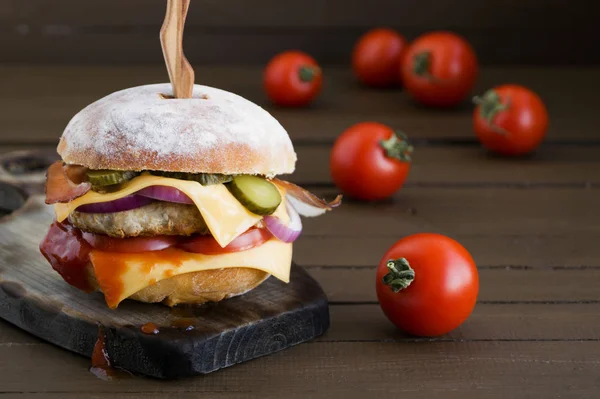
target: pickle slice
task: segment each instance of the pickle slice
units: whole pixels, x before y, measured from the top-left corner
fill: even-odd
[[[226,185],[229,190],[236,199],[250,211],[259,215],[269,215],[275,212],[282,199],[280,194],[275,185],[261,177],[249,175],[241,175],[233,177],[232,183]]]
[[[93,187],[99,187],[110,186],[118,184],[125,182],[134,178],[139,173],[132,171],[125,171],[103,170],[87,170],[87,176],[89,181]]]
[[[231,182],[233,176],[221,174],[195,173],[174,172],[154,171],[149,172],[154,175],[177,179],[181,180],[185,180],[196,181],[203,185],[209,185],[225,183]]]

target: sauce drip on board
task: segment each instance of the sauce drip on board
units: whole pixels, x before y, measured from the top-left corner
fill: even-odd
[[[141,326],[141,330],[144,334],[151,335],[156,335],[160,333],[159,327],[155,324],[151,322],[149,322]]]
[[[98,338],[94,347],[92,358],[92,366],[90,370],[95,376],[103,380],[113,380],[121,377],[121,373],[112,367],[106,349],[106,337],[104,332],[104,328],[100,325],[98,333]]]

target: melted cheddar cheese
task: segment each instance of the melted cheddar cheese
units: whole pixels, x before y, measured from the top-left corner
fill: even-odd
[[[292,253],[292,245],[273,239],[257,247],[245,251],[228,253],[216,255],[207,255],[186,252],[175,248],[170,248],[160,251],[141,253],[111,253],[94,250],[90,252],[90,260],[94,269],[97,284],[104,294],[107,305],[111,308],[116,308],[121,301],[146,287],[166,278],[185,273],[216,269],[236,267],[247,267],[264,271],[287,283],[289,279]]]

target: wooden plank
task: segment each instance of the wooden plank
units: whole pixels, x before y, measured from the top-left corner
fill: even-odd
[[[459,6],[451,0],[402,3],[381,1],[370,5],[367,11],[363,2],[336,0],[323,4],[315,0],[292,5],[270,0],[248,3],[238,0],[232,4],[209,1],[200,2],[191,6],[185,40],[194,51],[185,50],[192,61],[204,63],[243,63],[263,61],[265,56],[285,48],[300,48],[310,52],[323,62],[346,62],[356,38],[371,26],[393,26],[410,38],[431,29],[451,29],[463,34],[473,45],[484,63],[506,64],[525,63],[547,63],[574,64],[597,63],[600,57],[594,49],[595,41],[594,20],[584,0],[578,0],[566,10],[560,0],[544,3],[544,13],[538,12],[538,3],[511,0],[507,3],[496,0],[483,4],[466,0]],[[159,4],[151,7],[141,0],[124,2],[95,0],[83,3],[72,0],[56,5],[44,0],[36,0],[26,3],[10,0],[0,13],[0,20],[6,28],[0,39],[1,60],[17,62],[76,62],[99,63],[156,62],[156,37],[164,10]],[[235,48],[237,51],[222,51],[223,48]]]
[[[446,335],[430,339],[434,341],[490,341],[494,340],[517,341],[600,340],[598,328],[600,324],[600,304],[564,305],[552,305],[520,304],[516,305],[478,304],[469,319],[460,327]],[[397,342],[430,340],[410,336],[399,331],[385,316],[378,305],[358,305],[354,306],[343,305],[330,307],[332,325],[326,334],[317,339],[321,341],[392,341]]]
[[[144,29],[121,27],[114,29],[77,29],[64,25],[47,25],[39,27],[19,24],[3,30],[0,39],[0,62],[21,63],[77,64],[98,65],[144,63],[160,63],[157,35],[159,25]],[[278,52],[289,49],[300,49],[307,52],[324,64],[347,64],[350,60],[351,51],[357,39],[367,29],[363,28],[332,29],[328,28],[293,28],[287,29],[252,28],[244,29],[186,29],[185,43],[187,55],[193,65],[250,64],[263,63]],[[428,27],[397,27],[407,37],[412,39],[427,31],[444,27],[449,28],[465,37],[473,46],[482,65],[597,65],[600,60],[600,54],[594,51],[595,35],[592,25],[561,29],[539,28],[531,30],[509,29],[475,29],[437,25]]]
[[[410,172],[405,187],[422,186],[438,186],[443,187],[479,185],[493,186],[498,185],[537,186],[560,184],[584,187],[600,184],[600,149],[596,147],[572,146],[545,146],[539,149],[536,154],[525,159],[517,159],[509,160],[491,155],[478,146],[433,147],[424,145],[416,145]],[[300,184],[332,184],[329,168],[329,162],[331,147],[325,144],[320,146],[308,145],[297,145],[298,162],[296,172],[288,178]]]
[[[589,234],[588,246],[595,245],[599,231],[600,213],[590,211],[596,207],[600,198],[600,189],[550,188],[541,190],[505,188],[468,188],[457,190],[434,188],[407,188],[397,193],[393,200],[381,203],[364,203],[348,200],[339,208],[323,217],[304,219],[304,234],[316,236],[361,237],[400,237],[410,234],[427,231],[437,232],[451,236],[483,236],[494,237],[506,235],[566,236],[572,234]],[[313,191],[324,197],[329,198],[336,193],[334,189],[319,189]]]
[[[539,27],[556,29],[579,26],[595,22],[584,0],[574,0],[566,10],[561,0],[552,0],[544,2],[544,13],[539,13],[538,5],[535,1],[501,0],[491,0],[483,4],[473,1],[462,1],[462,6],[451,0],[429,0],[398,3],[380,0],[369,3],[368,14],[364,2],[357,0],[330,0],[325,3],[315,0],[286,4],[276,0],[262,0],[249,3],[242,0],[230,0],[227,4],[205,0],[196,0],[190,9],[187,24],[191,27],[271,27],[278,28],[301,27],[326,27],[335,28],[356,27],[367,28],[378,25],[401,26],[484,28],[488,29],[513,27],[526,25],[528,29]],[[20,22],[35,26],[43,24],[94,27],[109,27],[159,25],[164,15],[164,6],[158,2],[150,4],[145,0],[88,0],[83,3],[76,0],[64,0],[57,4],[44,0],[29,0],[25,3],[19,0],[5,0],[0,11],[0,23]]]
[[[596,377],[600,371],[600,342],[456,342],[415,344],[410,342],[342,343],[327,342],[301,345],[286,352],[263,358],[201,378],[182,380],[175,384],[153,380],[127,379],[110,384],[100,380],[87,371],[89,365],[86,360],[50,346],[0,347],[0,356],[11,361],[0,364],[0,372],[3,377],[2,392],[35,392],[86,393],[148,392],[175,393],[196,392],[200,393],[225,392],[232,396],[251,392],[262,397],[293,393],[299,397],[335,397],[358,398],[408,393],[417,398],[445,397],[464,398],[475,390],[478,398],[499,398],[553,397],[570,398],[590,397],[600,386]],[[403,376],[410,373],[410,384]]]
[[[385,316],[377,304],[370,305],[335,305],[330,307],[332,325],[326,333],[316,340],[322,342],[358,342],[393,341],[397,342],[410,341],[491,341],[495,340],[510,341],[556,341],[560,340],[577,341],[600,340],[600,304],[541,305],[537,304],[479,304],[467,321],[459,328],[443,336],[429,339],[413,337],[403,333],[394,327]],[[0,319],[0,346],[46,345],[46,343],[8,323]]]
[[[379,121],[406,132],[414,141],[435,140],[476,143],[472,130],[471,107],[467,104],[455,110],[432,110],[414,106],[401,91],[388,90],[384,91],[371,90],[358,86],[347,68],[326,68],[326,85],[323,95],[312,108],[304,109],[283,109],[271,106],[262,90],[261,67],[200,67],[196,66],[196,82],[235,92],[265,107],[285,126],[296,143],[309,142],[331,143],[341,132],[354,123],[367,120]],[[9,144],[47,143],[54,144],[73,115],[88,104],[111,92],[128,87],[168,80],[166,69],[162,67],[5,67],[0,67],[0,107],[4,110],[0,115],[0,143]],[[487,68],[482,70],[476,93],[493,85],[503,82],[514,82],[524,84],[539,92],[549,108],[551,119],[547,142],[593,142],[598,143],[597,124],[595,117],[594,99],[600,87],[600,75],[595,68],[582,69],[578,68]],[[573,93],[577,93],[578,102],[564,96],[564,85],[568,85]]]
[[[519,235],[503,234],[490,235],[454,234],[454,238],[467,248],[480,266],[545,268],[552,267],[570,268],[595,267],[599,266],[600,246],[595,245],[597,234],[592,236],[588,233],[569,232],[568,234],[539,234]],[[402,223],[398,223],[399,231],[395,234],[383,237],[355,236],[312,236],[304,234],[294,244],[294,258],[297,263],[306,266],[365,266],[377,264],[386,250],[407,233],[402,232]]]
[[[208,279],[247,278],[248,282],[231,294],[252,291],[213,307],[208,307],[186,319],[184,328],[177,327],[183,318],[164,306],[153,306],[131,301],[125,303],[111,302],[108,295],[102,299],[68,287],[39,252],[39,244],[43,239],[46,228],[55,217],[52,208],[44,204],[42,195],[31,199],[21,211],[0,220],[0,317],[58,346],[91,358],[100,343],[112,364],[140,374],[160,378],[173,379],[208,373],[300,344],[324,333],[330,325],[327,299],[319,285],[300,267],[292,265],[289,285],[273,277],[261,283],[269,274],[251,278],[225,272],[220,275],[200,276]],[[194,291],[204,302],[221,300],[224,295],[206,289]],[[141,327],[151,322],[160,329],[159,339],[147,334]],[[106,305],[120,306],[117,313]],[[49,258],[61,256],[61,253],[50,253]],[[100,340],[104,330],[106,341]],[[99,332],[99,324],[105,328]]]
[[[586,269],[580,270],[554,269],[479,269],[480,289],[478,301],[485,303],[515,303],[519,302],[560,303],[596,302],[600,301],[600,292],[597,287],[600,276],[600,269]],[[319,282],[331,302],[336,303],[375,303],[377,299],[375,289],[375,268],[366,267],[362,268],[344,268],[324,267],[322,268],[309,269],[309,273]]]

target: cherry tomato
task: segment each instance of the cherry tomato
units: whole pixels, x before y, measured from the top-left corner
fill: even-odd
[[[481,143],[489,150],[503,155],[514,156],[530,153],[540,144],[544,137],[548,126],[548,114],[543,102],[535,93],[524,87],[516,85],[503,85],[487,91],[482,97],[475,100],[478,104],[474,111],[474,129]]]
[[[268,64],[264,72],[264,87],[269,97],[274,104],[285,106],[307,106],[320,93],[322,84],[322,72],[316,61],[310,56],[304,53],[297,51],[288,51],[275,56]]]
[[[473,49],[465,39],[451,32],[432,32],[419,37],[410,45],[401,63],[401,74],[403,85],[411,96],[417,101],[425,105],[445,107],[458,104],[468,96],[471,91],[477,77],[478,67],[476,56]]]
[[[82,238],[92,247],[101,251],[108,252],[131,253],[137,253],[162,250],[176,244],[177,240],[177,236],[160,236],[144,237],[122,238],[115,238],[104,235],[86,232],[82,232]]]
[[[374,122],[364,122],[355,125],[346,130],[336,141],[333,147],[330,158],[330,169],[333,180],[338,187],[346,194],[357,199],[366,200],[379,200],[389,197],[402,186],[408,174],[410,168],[411,154],[413,149],[403,134],[394,131],[388,126]]]
[[[474,261],[466,249],[453,239],[437,234],[423,233],[405,237],[394,244],[382,258],[377,270],[376,290],[380,305],[387,318],[400,329],[412,335],[429,337],[443,335],[458,327],[468,318],[475,306],[479,287],[478,273]]]
[[[376,87],[385,87],[400,83],[400,78],[398,74],[401,58],[405,51],[407,46],[407,40],[394,30],[384,28],[380,28],[369,31],[359,39],[354,48],[352,56],[352,64],[355,75],[365,84]]]
[[[236,238],[224,248],[219,245],[212,235],[199,235],[181,242],[178,247],[188,252],[200,253],[208,255],[236,252],[248,250],[261,245],[273,237],[268,230],[260,228],[251,228]]]

